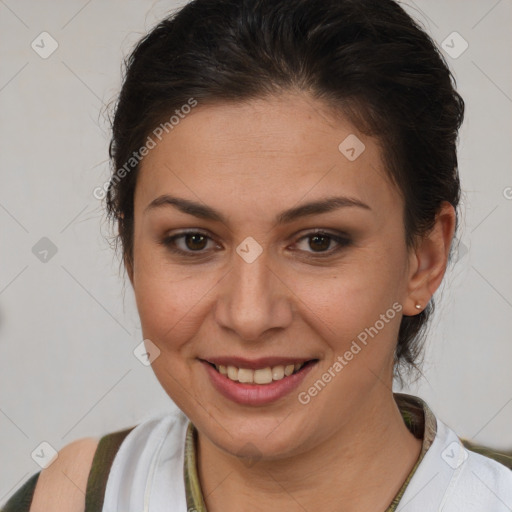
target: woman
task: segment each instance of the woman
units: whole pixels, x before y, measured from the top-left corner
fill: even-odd
[[[136,297],[148,358],[161,385],[183,413],[162,416],[97,441],[85,438],[65,447],[50,467],[35,475],[3,510],[205,511],[261,510],[384,511],[504,511],[512,508],[512,472],[496,461],[465,449],[458,436],[417,397],[392,392],[393,377],[417,367],[425,324],[433,308],[432,296],[443,280],[456,227],[460,191],[455,143],[464,112],[464,101],[454,89],[452,75],[432,41],[393,0],[195,0],[163,22],[138,44],[130,58],[115,114],[110,152],[114,169],[107,196],[108,213],[117,222],[125,266]]]

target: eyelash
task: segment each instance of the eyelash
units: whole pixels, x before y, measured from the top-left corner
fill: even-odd
[[[341,250],[351,245],[352,241],[346,236],[342,236],[321,230],[310,232],[298,239],[296,243],[315,236],[326,237],[338,244],[338,246],[333,250],[314,252],[309,252],[308,258],[325,258],[330,257],[337,253]],[[190,250],[186,251],[176,248],[175,241],[179,239],[183,239],[189,235],[201,235],[210,240],[214,240],[206,233],[198,230],[190,230],[166,237],[160,242],[166,248],[173,253],[187,257],[196,258],[204,257],[206,251],[203,250],[195,251]]]

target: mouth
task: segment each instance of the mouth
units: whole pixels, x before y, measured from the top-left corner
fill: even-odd
[[[263,358],[256,360],[249,360],[241,358],[227,357],[206,360],[200,359],[214,388],[225,397],[239,404],[254,406],[264,406],[287,396],[302,383],[311,369],[318,363],[320,359],[288,358]]]
[[[247,384],[268,384],[285,379],[300,372],[305,367],[316,363],[318,359],[270,357],[260,358],[256,360],[252,360],[236,357],[219,357],[199,360],[206,363],[222,375],[232,381]]]
[[[307,365],[313,364],[318,360],[311,360],[286,364],[269,365],[261,368],[246,368],[241,366],[217,364],[207,361],[205,361],[219,373],[234,382],[247,384],[266,385],[282,380],[298,373]]]

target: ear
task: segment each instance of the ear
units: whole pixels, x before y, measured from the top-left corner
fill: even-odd
[[[444,201],[436,217],[435,223],[431,231],[417,241],[417,245],[411,250],[409,260],[409,270],[408,293],[403,310],[405,316],[413,316],[420,313],[426,306],[434,293],[440,285],[446,270],[456,222],[456,214],[453,205]]]

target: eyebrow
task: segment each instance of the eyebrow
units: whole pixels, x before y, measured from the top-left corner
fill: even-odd
[[[300,218],[325,213],[346,207],[354,207],[371,210],[370,206],[355,198],[340,196],[334,196],[303,204],[284,211],[278,214],[275,219],[275,225],[290,223]],[[173,206],[182,212],[202,219],[215,221],[228,224],[226,218],[218,211],[211,207],[191,200],[180,198],[166,194],[158,197],[149,203],[145,209],[144,214],[162,207]]]

